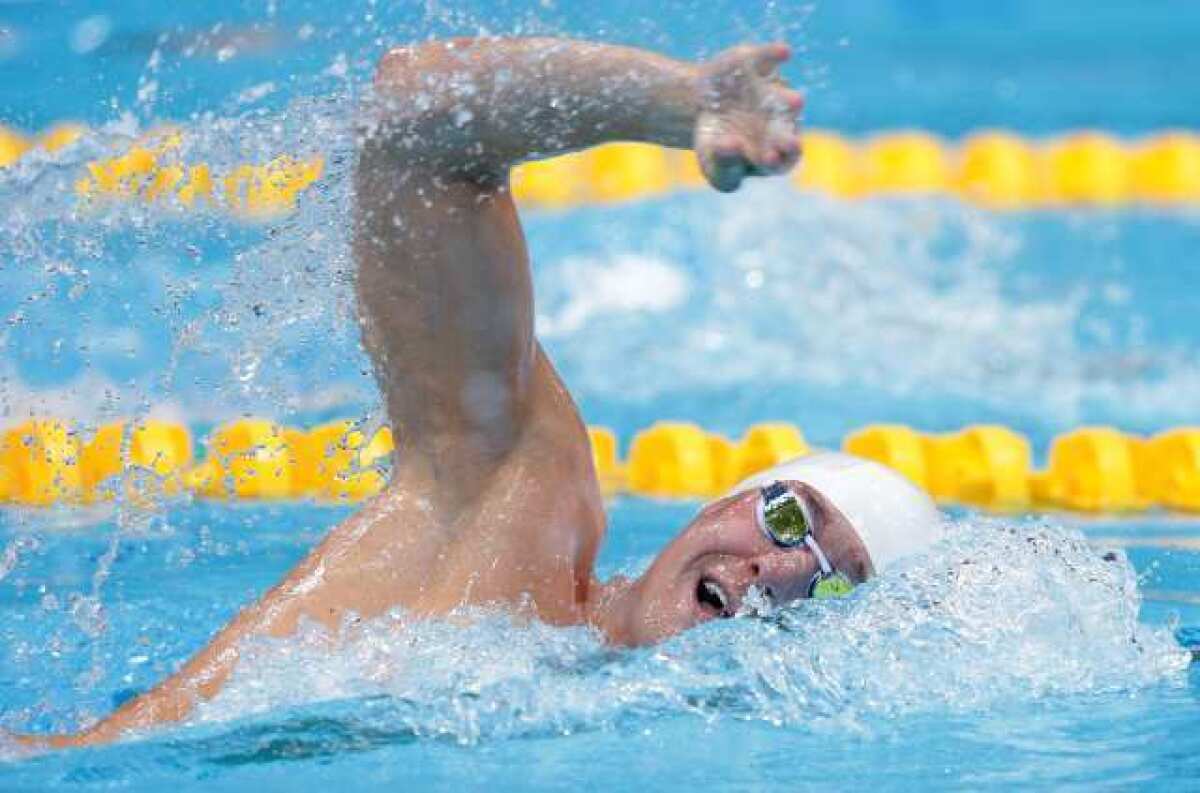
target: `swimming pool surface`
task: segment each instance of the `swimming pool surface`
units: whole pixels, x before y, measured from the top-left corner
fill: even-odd
[[[851,133],[914,126],[950,136],[993,124],[1035,136],[1088,125],[1132,136],[1174,126],[1200,128],[1200,87],[1180,76],[1199,71],[1200,10],[1188,3],[887,2],[662,4],[655,9],[609,0],[599,3],[294,4],[24,3],[0,5],[0,121],[33,130],[72,117],[94,127],[76,148],[0,172],[0,425],[34,413],[73,419],[84,427],[135,415],[173,416],[197,433],[247,413],[303,426],[338,417],[379,418],[379,401],[353,321],[346,228],[352,114],[371,60],[392,40],[480,30],[565,33],[654,46],[682,55],[713,51],[746,36],[783,36],[800,48],[794,74],[810,87],[810,120]],[[256,645],[227,690],[187,724],[114,746],[0,762],[0,789],[398,789],[690,789],[988,787],[1189,789],[1200,781],[1200,675],[1181,644],[1200,643],[1200,523],[1180,516],[989,518],[958,511],[952,539],[931,554],[835,603],[810,603],[763,619],[720,622],[644,651],[611,651],[588,632],[521,625],[488,613],[467,627],[412,623],[399,613],[351,630],[332,654],[312,635]],[[624,440],[656,419],[677,417],[730,435],[764,419],[795,421],[815,445],[836,446],[848,430],[886,420],[937,432],[987,420],[1027,433],[1040,455],[1058,432],[1092,422],[1144,433],[1200,421],[1200,215],[1193,209],[991,213],[940,198],[843,202],[762,183],[733,196],[689,192],[628,205],[539,213],[527,218],[542,338],[590,423],[612,426]],[[182,501],[159,508],[0,510],[0,728],[69,730],[160,680],[294,563],[348,508],[302,504],[236,505]],[[162,119],[182,124],[185,159],[219,165],[322,153],[328,172],[292,216],[263,226],[132,205],[81,213],[71,190],[84,162],[123,146]],[[627,497],[613,501],[600,573],[639,570],[698,506]]]

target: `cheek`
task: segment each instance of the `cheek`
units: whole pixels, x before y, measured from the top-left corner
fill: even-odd
[[[641,600],[635,615],[639,643],[644,644],[654,643],[671,637],[699,623],[699,621],[690,600],[676,588],[662,589]]]

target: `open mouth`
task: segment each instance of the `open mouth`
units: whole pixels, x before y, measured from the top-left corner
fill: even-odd
[[[734,616],[734,610],[732,600],[724,587],[712,578],[702,577],[697,581],[695,596],[703,611],[714,617],[728,618]]]

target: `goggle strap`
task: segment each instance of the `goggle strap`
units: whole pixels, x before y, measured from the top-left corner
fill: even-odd
[[[822,573],[827,576],[832,575],[834,570],[819,545],[812,536],[811,532],[803,538],[805,544],[814,554],[820,567]]]

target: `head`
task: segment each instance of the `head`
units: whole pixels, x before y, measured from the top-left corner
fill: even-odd
[[[839,453],[821,452],[794,459],[741,482],[729,495],[705,506],[687,527],[661,552],[643,576],[629,585],[621,598],[620,619],[610,621],[612,639],[631,645],[657,641],[708,620],[731,617],[740,610],[752,585],[778,605],[805,598],[810,583],[820,568],[816,554],[806,546],[779,547],[762,531],[756,514],[762,486],[781,481],[802,501],[812,519],[812,534],[833,567],[857,585],[903,557],[926,548],[940,536],[941,514],[928,496],[897,472],[871,461]]]

